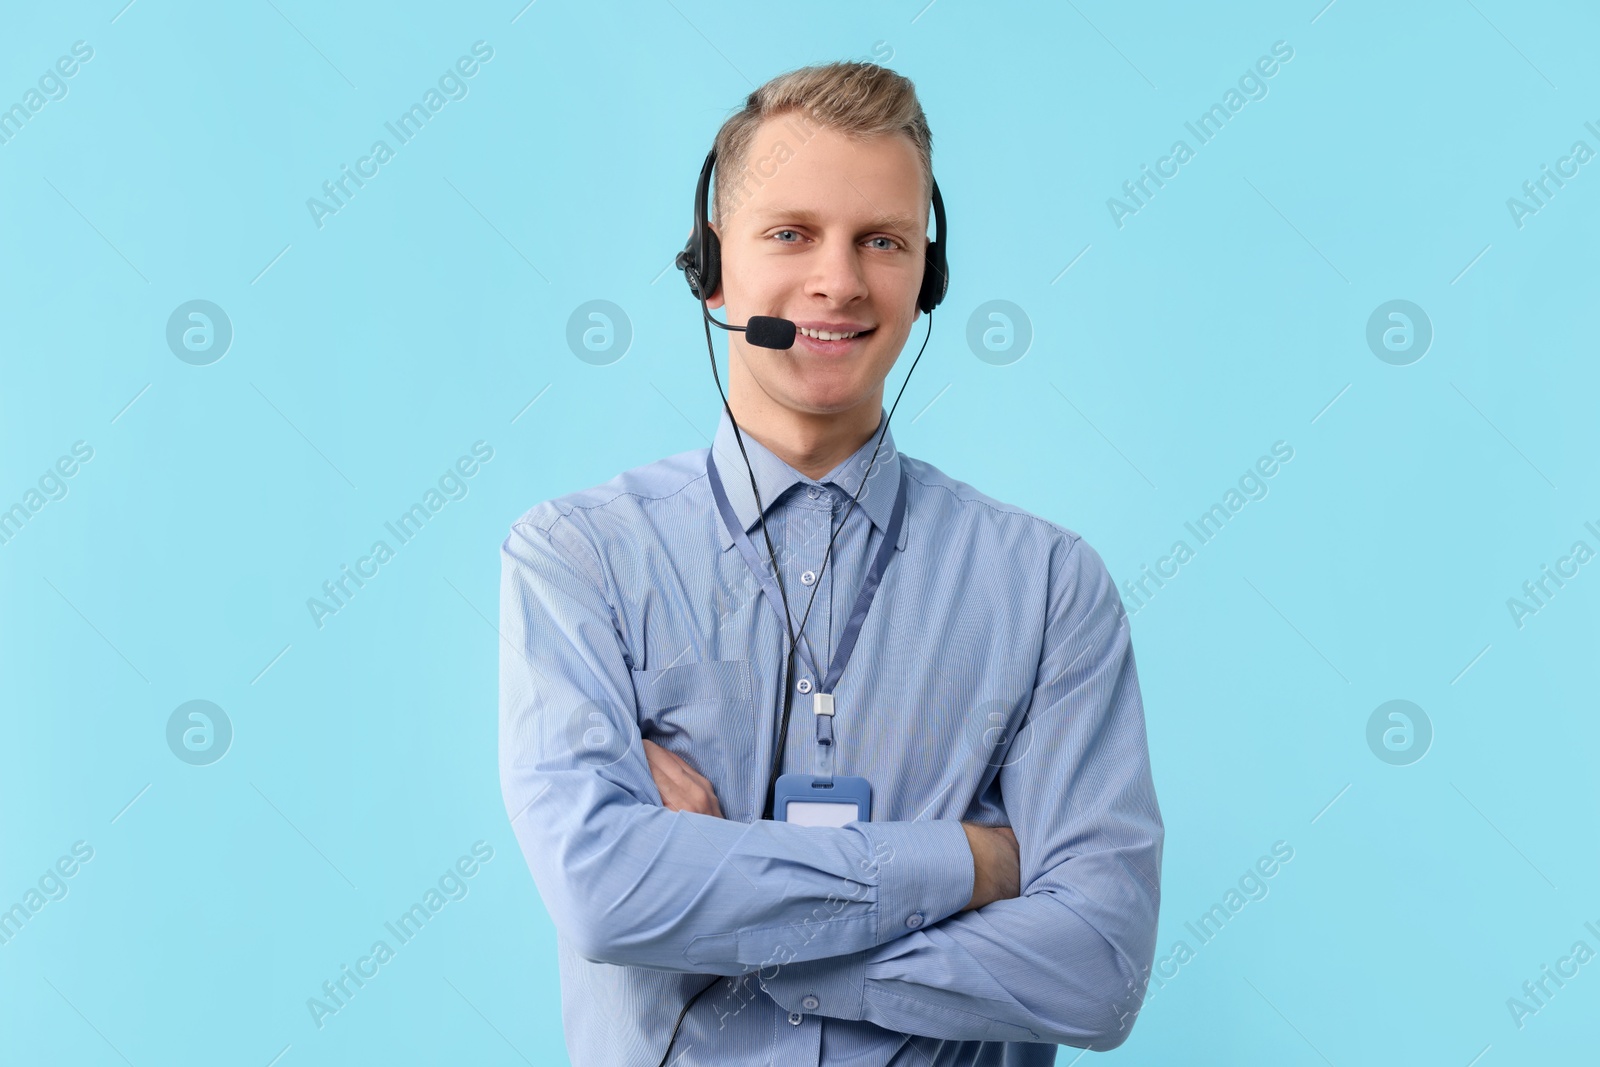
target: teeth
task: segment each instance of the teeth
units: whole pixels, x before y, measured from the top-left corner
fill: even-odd
[[[823,331],[800,327],[799,332],[804,335],[816,339],[831,341],[853,338],[859,336],[860,332],[851,332],[847,333]]]

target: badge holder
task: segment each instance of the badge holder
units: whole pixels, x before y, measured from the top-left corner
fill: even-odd
[[[831,693],[816,692],[813,697],[822,774],[813,775],[790,773],[779,776],[774,789],[774,819],[802,825],[840,827],[854,821],[871,821],[871,786],[867,778],[856,776],[836,776],[832,774],[833,752],[833,697]]]

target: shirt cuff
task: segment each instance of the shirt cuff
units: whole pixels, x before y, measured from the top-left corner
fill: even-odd
[[[761,977],[760,985],[773,1001],[791,1013],[823,1015],[835,1019],[858,1021],[864,1018],[865,965],[870,949],[851,954],[780,965],[774,977]]]
[[[876,917],[878,922],[876,943],[881,944],[929,926],[964,908],[972,898],[975,876],[974,860],[966,834],[960,823],[953,820],[930,820],[910,822],[860,822],[849,824],[868,839],[872,847],[868,863],[877,869]]]

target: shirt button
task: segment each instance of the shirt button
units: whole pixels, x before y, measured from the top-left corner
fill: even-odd
[[[820,1001],[815,995],[808,995],[802,999],[802,1007],[809,1011],[816,1011],[820,1006]]]
[[[796,683],[797,690],[802,694],[807,694],[811,692],[812,688],[812,683],[809,679],[803,678]]]
[[[809,570],[802,573],[801,578],[802,584],[808,586],[812,585],[816,580],[816,572]]]
[[[820,490],[816,486],[807,487],[807,494],[809,498],[814,499],[818,498],[820,494]]]
[[[907,928],[914,929],[920,928],[924,921],[923,913],[916,912],[907,917],[905,924]]]
[[[796,1012],[791,1012],[788,1016],[788,1022],[792,1025],[799,1026],[803,1020],[803,1015]]]

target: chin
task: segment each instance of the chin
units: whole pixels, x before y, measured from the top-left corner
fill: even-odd
[[[868,395],[861,393],[842,394],[829,391],[805,394],[794,398],[793,408],[813,414],[824,415],[838,415],[854,409],[869,399]]]

